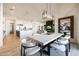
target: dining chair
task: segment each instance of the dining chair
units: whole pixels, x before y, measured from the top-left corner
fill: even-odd
[[[25,56],[25,55],[29,56],[34,54],[40,51],[40,47],[39,47],[35,44],[29,41],[28,42],[28,37],[31,36],[32,36],[33,32],[32,34],[32,30],[28,30],[30,31],[25,31],[20,33],[20,37],[21,45],[21,56]]]
[[[24,40],[24,43],[21,44],[21,55],[26,56],[31,56],[40,51],[40,47],[39,47],[35,44],[28,41],[27,40],[25,44],[25,40],[26,39],[22,39]]]
[[[70,50],[70,36],[63,36],[65,37],[61,37],[55,41],[55,42],[51,44],[51,46],[63,52],[65,52],[65,54],[67,57]]]

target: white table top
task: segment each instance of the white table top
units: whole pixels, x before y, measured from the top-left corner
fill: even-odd
[[[34,34],[33,36],[29,36],[29,38],[30,38],[38,42],[39,42],[43,45],[45,45],[58,38],[64,34],[56,33],[54,33],[50,35],[40,34]]]

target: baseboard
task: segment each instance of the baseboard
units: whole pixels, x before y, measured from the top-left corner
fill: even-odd
[[[72,42],[70,43],[76,45],[76,48],[79,49],[79,44],[75,42]]]
[[[71,42],[70,43],[78,45],[77,44],[76,42]]]
[[[77,44],[77,49],[79,49],[79,44]]]

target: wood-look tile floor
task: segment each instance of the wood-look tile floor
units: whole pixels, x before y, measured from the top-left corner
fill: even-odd
[[[4,40],[4,45],[1,49],[0,47],[0,56],[20,56],[20,40],[16,35],[12,34],[8,35]]]

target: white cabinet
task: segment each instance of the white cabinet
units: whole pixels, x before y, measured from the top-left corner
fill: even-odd
[[[32,30],[28,30],[24,31],[20,31],[20,39],[27,39],[28,36],[32,36],[33,33]]]

